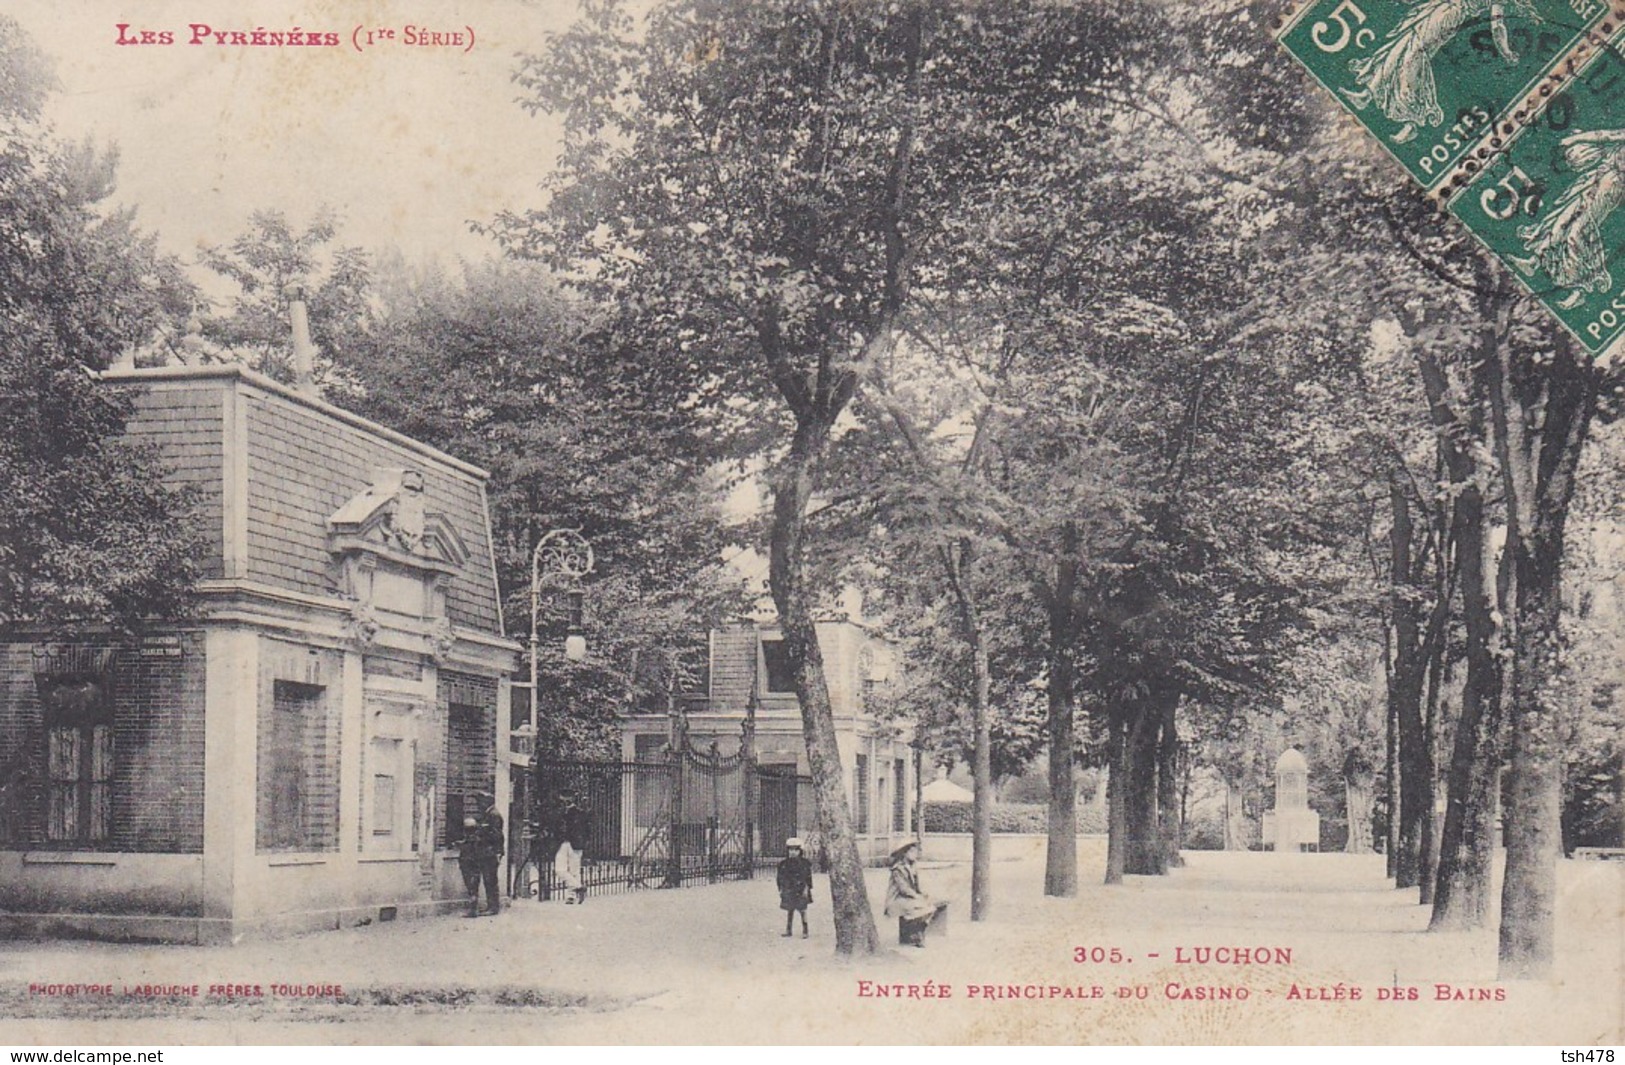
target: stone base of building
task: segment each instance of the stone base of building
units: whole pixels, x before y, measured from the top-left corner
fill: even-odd
[[[386,921],[429,918],[465,912],[468,903],[460,898],[282,914],[262,918],[238,919],[85,913],[0,913],[0,939],[89,939],[116,942],[157,943],[193,945],[230,945],[248,939],[275,938],[290,935],[363,926]]]

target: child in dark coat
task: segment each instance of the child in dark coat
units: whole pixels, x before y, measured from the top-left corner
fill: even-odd
[[[787,840],[788,856],[777,865],[777,885],[780,896],[780,906],[786,913],[786,927],[782,937],[792,936],[794,917],[800,913],[803,938],[808,938],[807,907],[812,900],[812,870],[810,862],[803,854],[802,840],[793,837]]]

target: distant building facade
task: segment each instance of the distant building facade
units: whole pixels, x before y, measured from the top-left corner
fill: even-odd
[[[164,367],[108,372],[103,383],[129,392],[136,404],[126,431],[159,448],[177,481],[193,486],[206,546],[198,617],[129,640],[90,636],[64,643],[16,633],[0,646],[0,933],[77,934],[203,943],[433,913],[455,906],[462,890],[451,845],[474,793],[492,793],[506,810],[508,780],[496,771],[498,751],[508,747],[508,688],[519,646],[502,634],[483,471],[260,375],[235,367]]]
[[[748,710],[755,701],[754,754],[764,773],[755,814],[760,855],[782,856],[787,836],[817,834],[817,822],[809,788],[795,789],[793,778],[809,774],[799,703],[778,628],[744,620],[710,632],[706,689],[702,696],[680,700],[690,743],[701,748],[714,742],[724,757],[739,750]],[[843,617],[818,621],[817,630],[834,715],[840,759],[861,857],[878,863],[915,831],[915,757],[907,736],[873,714],[873,696],[891,675],[892,647],[866,627]],[[623,759],[651,763],[662,758],[670,736],[670,722],[665,714],[631,714],[622,722]],[[786,783],[780,786],[772,779],[776,771]]]

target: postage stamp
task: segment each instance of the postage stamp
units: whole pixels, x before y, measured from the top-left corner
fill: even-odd
[[[1114,871],[1110,766],[1068,764],[1075,831],[1050,836],[1045,639],[1029,638],[1053,592],[1023,571],[1051,565],[1076,509],[1055,505],[1057,477],[1121,514],[1083,530],[1079,565],[1125,554],[1168,495],[1141,488],[1166,439],[1211,469],[1190,477],[1159,556],[1228,509],[1273,556],[1249,593],[1333,615],[1390,490],[1386,465],[1368,483],[1303,480],[1365,443],[1344,430],[1369,401],[1320,355],[1324,336],[1340,354],[1393,361],[1391,293],[1350,282],[1340,218],[1239,187],[1341,136],[1238,149],[1282,92],[1316,94],[1237,6],[1210,46],[1198,35],[1223,5],[1160,4],[1148,81],[1080,35],[1113,4],[907,0],[0,0],[0,1062],[193,1065],[167,1048],[213,1043],[209,1065],[269,1057],[244,1045],[1257,1045],[1252,1065],[1375,1043],[1568,1047],[1550,1063],[1612,1064],[1625,1035],[1625,857],[1610,746],[1584,753],[1593,785],[1564,794],[1571,858],[1552,859],[1551,977],[1502,977],[1491,925],[1432,935],[1401,816],[1389,816],[1382,617],[1334,625],[1318,658],[1281,658],[1248,719],[1181,695],[1138,717],[1154,727],[1168,835]],[[965,674],[933,625],[894,626],[828,565],[830,607],[813,626],[827,678],[835,755],[815,779],[794,667],[770,598],[767,479],[780,452],[770,379],[757,374],[738,277],[812,324],[892,235],[925,260],[896,330],[900,413],[921,413],[931,462],[961,460],[986,419],[999,464],[1021,460],[1032,498],[977,503],[994,533],[1042,507],[1062,524],[982,573],[1000,609],[998,831],[974,837],[974,782],[958,714],[939,713]],[[1625,332],[1625,66],[1593,54],[1620,26],[1625,0],[1295,0],[1286,39],[1351,112],[1583,336]],[[914,506],[925,465],[856,470],[820,495],[876,499],[873,474],[897,481],[907,539],[862,510],[821,526],[815,559],[846,561],[900,623],[951,599],[902,561],[964,535],[964,512]],[[133,634],[19,625],[13,588],[159,559],[164,530],[195,529],[203,595],[196,613],[164,617],[169,599],[130,593]],[[1587,531],[1576,736],[1602,736],[1625,683],[1625,527]],[[1309,652],[1221,602],[1209,628],[1251,673],[1261,640]],[[817,805],[839,795],[864,868],[839,889]],[[618,258],[672,253],[594,296],[565,283]],[[169,476],[197,500],[162,516],[140,477]],[[102,442],[118,416],[166,468]],[[876,217],[874,176],[919,163]],[[1467,240],[1440,253],[1453,274],[1481,257]],[[853,330],[819,325],[837,368]],[[1009,103],[1038,110],[966,139],[968,123],[1002,123]]]
[[[1278,35],[1283,46],[1308,69],[1425,188],[1433,188],[1492,131],[1493,126],[1609,12],[1602,0],[1371,0],[1315,0],[1297,10]]]
[[[1573,77],[1566,78],[1520,126],[1505,149],[1490,156],[1482,170],[1449,200],[1449,211],[1481,239],[1593,354],[1606,350],[1625,330],[1625,268],[1619,265],[1619,250],[1625,247],[1625,214],[1617,210],[1625,200],[1625,39],[1623,30],[1590,55]]]

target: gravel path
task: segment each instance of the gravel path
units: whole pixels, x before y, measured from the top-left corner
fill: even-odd
[[[824,877],[816,882],[811,939],[784,939],[771,878],[593,899],[583,906],[521,902],[497,918],[401,922],[221,948],[146,947],[93,943],[0,943],[0,1042],[39,1043],[70,1028],[75,1042],[164,1043],[638,1042],[1401,1043],[1620,1043],[1625,1036],[1625,863],[1565,862],[1560,870],[1559,973],[1551,982],[1495,984],[1494,933],[1426,935],[1426,911],[1384,882],[1380,856],[1191,853],[1181,871],[1108,889],[1093,882],[1103,858],[1099,841],[1085,841],[1080,858],[1088,880],[1075,900],[1044,899],[1041,862],[998,862],[990,921],[968,922],[968,867],[926,865],[926,889],[953,901],[948,933],[921,950],[892,947],[861,961],[836,960]],[[264,994],[153,1002],[123,988],[257,984]],[[111,983],[114,996],[92,998],[30,995],[29,983]],[[328,989],[313,996],[271,995],[272,985]],[[868,882],[878,915],[885,874],[875,869]],[[926,982],[953,989],[949,999],[926,997]],[[879,918],[883,942],[895,941],[895,922]]]

